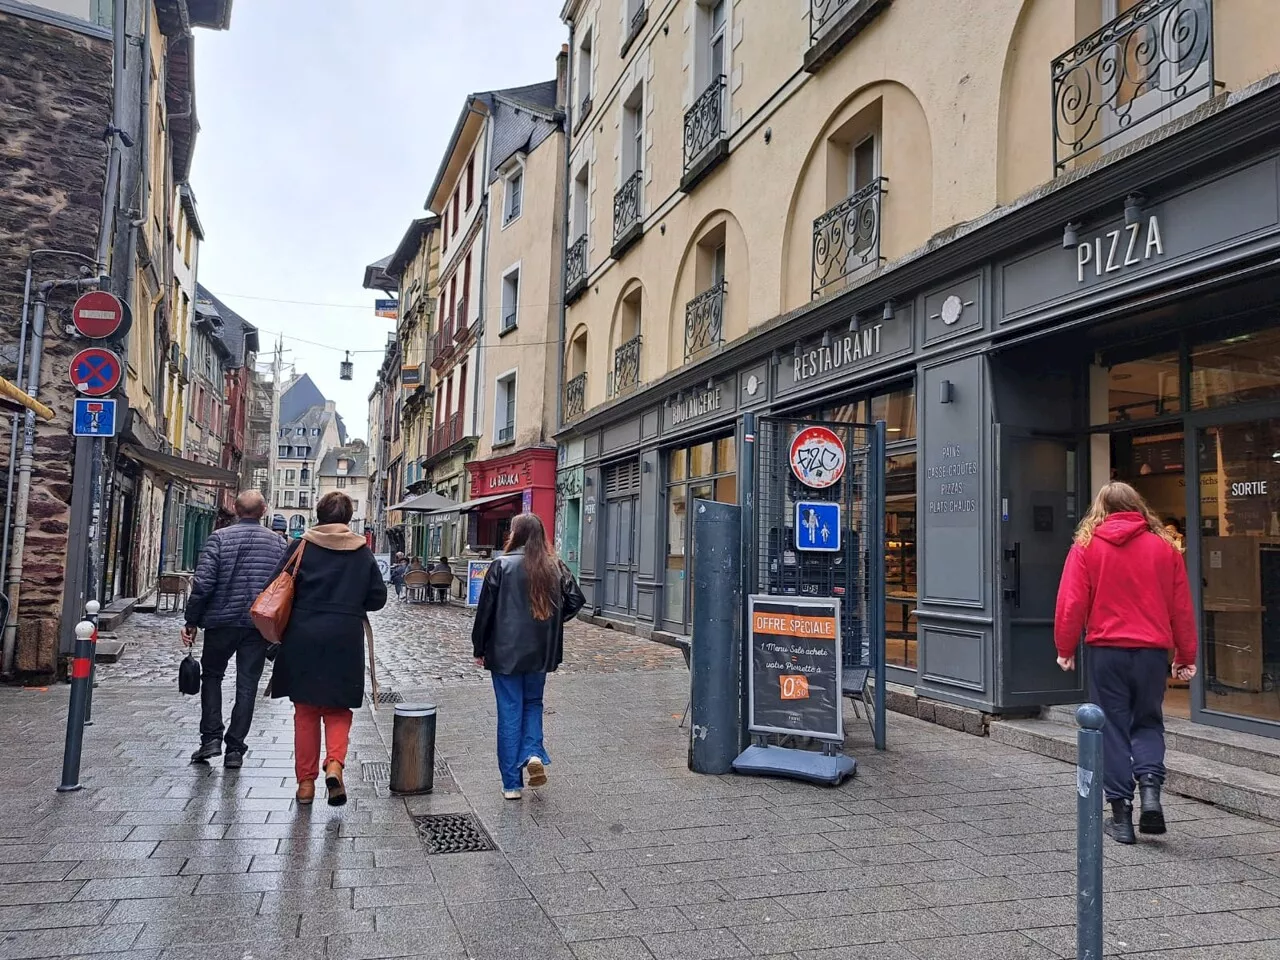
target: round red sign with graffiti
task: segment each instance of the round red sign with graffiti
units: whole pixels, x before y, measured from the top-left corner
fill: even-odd
[[[790,462],[793,473],[803,485],[816,489],[828,488],[838,482],[845,472],[847,459],[844,445],[840,437],[831,429],[821,426],[810,426],[800,430],[792,441],[790,449]]]

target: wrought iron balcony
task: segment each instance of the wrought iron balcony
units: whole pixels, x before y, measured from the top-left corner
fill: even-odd
[[[461,297],[458,302],[457,312],[454,318],[454,338],[456,342],[461,342],[465,340],[470,330],[470,319],[467,312],[469,304],[467,297]]]
[[[1054,156],[1054,175],[1064,172],[1076,159],[1115,140],[1127,143],[1212,97],[1214,85],[1212,0],[1143,0],[1052,61]]]
[[[726,79],[723,73],[714,79],[684,115],[683,172],[680,190],[688,192],[728,155],[728,144],[725,124],[726,100],[725,93]]]
[[[804,58],[804,68],[813,74],[829,62],[882,12],[892,4],[893,0],[810,0],[809,20],[810,34],[810,46]]]
[[[565,386],[563,419],[567,422],[581,417],[585,412],[587,374],[584,372],[570,379]]]
[[[620,51],[620,55],[625,57],[647,23],[649,15],[647,2],[641,0],[640,4],[631,14],[628,26],[627,34]]]
[[[574,129],[577,132],[582,130],[588,120],[593,108],[593,101],[589,94],[583,97],[580,103],[577,118]]]
[[[723,343],[723,320],[726,283],[723,279],[690,301],[686,307],[685,330],[685,360],[688,361]]]
[[[588,268],[588,237],[585,232],[569,247],[566,256],[566,300],[572,302],[587,288]]]
[[[460,413],[455,413],[436,425],[429,438],[427,458],[436,458],[451,448],[462,439],[461,430],[462,417]]]
[[[432,365],[438,368],[442,367],[453,351],[454,319],[452,314],[442,321],[432,340],[433,356]]]
[[[614,214],[613,233],[614,241],[611,253],[614,258],[619,258],[641,235],[643,228],[641,209],[643,175],[641,171],[636,171],[623,184],[614,197]]]
[[[514,442],[514,423],[509,423],[498,428],[495,442],[498,444],[504,444]]]
[[[615,360],[611,380],[610,396],[617,396],[636,388],[640,381],[641,336],[637,335],[620,346],[615,351]]]
[[[880,263],[881,211],[887,178],[880,177],[838,204],[816,219],[813,224],[812,294],[815,298],[863,267]]]

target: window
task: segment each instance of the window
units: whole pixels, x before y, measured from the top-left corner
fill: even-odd
[[[518,320],[520,269],[518,265],[509,270],[503,277],[501,306],[502,314],[500,334],[504,334],[516,328]]]
[[[296,470],[292,469],[287,469],[284,471],[285,477],[285,484],[291,486],[296,485]]]
[[[307,508],[310,506],[309,499],[309,493],[305,491],[301,491],[298,495],[298,506],[301,508]]]
[[[281,444],[278,448],[278,457],[288,459],[292,457],[292,448]]]
[[[359,511],[360,500],[356,499],[352,499],[352,504],[353,514]]]
[[[586,28],[579,50],[578,81],[578,90],[579,110],[578,121],[580,122],[590,113],[593,66],[593,41],[591,28]]]
[[[452,200],[452,233],[456,235],[460,220],[460,201],[459,192],[455,190]]]
[[[878,175],[878,152],[876,139],[873,133],[859,141],[852,149],[849,162],[849,197],[872,183]]]
[[[306,427],[297,427],[295,433],[299,436],[306,436]]]
[[[726,258],[726,249],[725,245],[722,241],[712,252],[711,266],[712,272],[712,285],[717,286],[724,282],[725,278]]]
[[[347,482],[348,478],[340,476],[336,478],[336,489],[345,489],[347,486]]]
[[[638,84],[624,103],[623,127],[622,172],[624,180],[643,169],[644,149],[643,110],[644,93],[643,84]]]
[[[507,177],[504,201],[504,225],[519,217],[521,212],[523,183],[523,167],[518,165]]]
[[[704,74],[701,79],[703,89],[725,74],[726,62],[726,31],[727,21],[726,0],[712,0],[702,5],[702,11],[706,41],[702,56]]]
[[[311,477],[311,472],[309,468],[304,466],[300,472],[300,483],[304,485],[310,483]]]
[[[295,493],[291,490],[286,490],[284,493],[284,506],[294,506],[294,501]]]
[[[311,435],[314,437],[319,437],[320,433],[319,428],[313,428]]]
[[[589,165],[584,163],[574,178],[572,214],[575,237],[581,237],[587,234],[587,228],[589,212]]]
[[[473,153],[468,161],[466,176],[466,210],[470,210],[474,201],[474,169],[475,157]]]
[[[495,409],[495,443],[508,443],[514,441],[514,434],[517,387],[517,376],[514,371],[499,378],[497,382]]]

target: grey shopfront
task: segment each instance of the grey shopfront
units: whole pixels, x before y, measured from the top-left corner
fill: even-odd
[[[922,696],[1001,714],[1084,698],[1079,676],[1058,671],[1051,636],[1056,587],[1072,534],[1096,487],[1112,477],[1132,481],[1184,537],[1202,632],[1202,669],[1189,690],[1169,690],[1169,709],[1197,721],[1280,736],[1280,156],[1256,126],[1251,154],[1239,118],[1213,118],[964,230],[930,253],[872,275],[849,290],[767,324],[702,363],[669,375],[621,404],[600,408],[565,432],[584,441],[581,574],[590,606],[649,630],[688,633],[686,507],[695,496],[739,502],[743,412],[841,422],[886,421],[886,637],[891,680],[910,684]],[[623,463],[634,464],[633,530],[612,521],[607,479]],[[618,563],[623,533],[630,536],[628,564]]]

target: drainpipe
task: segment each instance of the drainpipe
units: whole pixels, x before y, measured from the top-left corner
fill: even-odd
[[[7,569],[13,497],[18,455],[18,436],[23,414],[17,411],[11,418],[11,432],[4,516],[3,542],[0,546],[0,582],[3,582]],[[33,277],[34,252],[28,259],[25,278],[15,382],[19,389],[23,389],[22,371],[25,358],[28,327],[31,289]],[[3,658],[3,672],[7,673],[8,656]]]
[[[569,238],[572,176],[572,144],[574,88],[575,32],[571,23],[569,33],[569,51],[566,80],[564,168],[563,173],[564,206],[562,231],[565,249],[561,251],[561,268],[557,348],[556,427],[557,433],[564,423],[564,392],[565,358],[564,350],[567,318],[567,247]]]
[[[473,384],[475,400],[473,407],[473,420],[477,437],[482,435],[485,392],[485,350],[483,345],[487,334],[487,317],[488,251],[492,238],[492,207],[490,190],[485,190],[483,200],[485,224],[485,241],[481,248],[480,267],[479,318],[479,333],[477,341],[481,346],[476,351],[476,368]],[[487,182],[490,175],[491,144],[495,126],[494,110],[486,115],[484,146],[483,175]]]

